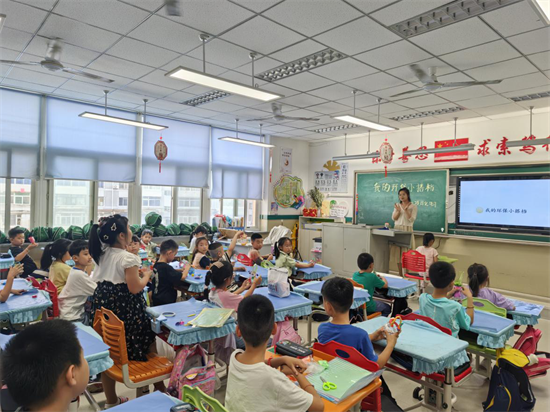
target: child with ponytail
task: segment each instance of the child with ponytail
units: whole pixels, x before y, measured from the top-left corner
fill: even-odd
[[[130,361],[147,361],[147,353],[156,351],[155,344],[155,335],[151,329],[149,319],[145,312],[146,304],[142,291],[149,281],[152,274],[152,270],[144,269],[141,278],[138,271],[142,260],[135,254],[129,253],[126,249],[132,242],[132,234],[126,217],[118,214],[101,218],[98,224],[94,224],[90,232],[89,250],[96,264],[92,279],[98,283],[93,296],[93,314],[96,309],[105,308],[111,310],[124,323],[128,356]],[[102,381],[106,398],[106,409],[127,401],[128,398],[116,396],[115,382],[105,374],[101,374]],[[155,389],[165,392],[164,383],[155,384]]]
[[[71,267],[65,263],[72,259],[68,251],[71,244],[71,241],[67,239],[58,239],[45,247],[40,263],[41,265],[41,270],[45,271],[49,271],[49,279],[53,282],[57,289],[58,295],[61,293],[67,281]]]
[[[509,311],[515,310],[515,306],[512,300],[506,298],[501,294],[494,291],[489,288],[489,274],[485,265],[474,263],[468,269],[468,285],[472,293],[473,297],[476,297],[488,300],[497,306],[505,309]]]
[[[309,268],[314,266],[314,262],[304,263],[298,262],[290,256],[292,252],[292,242],[290,238],[286,237],[282,237],[276,242],[275,247],[274,254],[276,261],[275,266],[280,267],[287,268],[290,277],[294,269],[295,268]]]

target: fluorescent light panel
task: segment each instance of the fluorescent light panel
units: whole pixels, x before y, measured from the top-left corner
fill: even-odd
[[[510,100],[517,102],[532,100],[540,98],[549,97],[550,97],[550,91],[545,91],[547,92],[543,92],[526,95],[523,96],[511,97]]]
[[[243,144],[259,146],[265,148],[270,148],[275,147],[274,145],[250,140],[227,136],[228,137],[222,137],[218,139],[220,140],[229,141],[231,142]]]
[[[509,147],[514,147],[533,146],[549,144],[550,144],[550,139],[546,138],[542,138],[544,139],[527,140],[511,141],[506,142],[506,146]]]
[[[550,0],[527,0],[531,5],[535,11],[546,25],[550,25]]]
[[[222,91],[214,90],[187,100],[180,103],[181,104],[194,107],[198,106],[228,97],[230,94]]]
[[[352,155],[336,156],[332,157],[332,160],[339,161],[357,160],[364,159],[376,158],[381,157],[379,153],[374,152],[374,153],[361,154],[357,155]]]
[[[427,149],[410,150],[403,152],[403,156],[412,156],[426,154],[430,154],[449,153],[463,151],[470,151],[475,149],[475,144],[471,143],[456,146],[439,148]]]
[[[1,32],[4,25],[6,19],[6,15],[4,14],[0,14],[0,32]]]
[[[121,124],[126,125],[145,128],[160,131],[168,128],[168,126],[159,125],[132,120],[111,116],[94,113],[88,112],[84,112],[79,115],[81,117],[98,120]]]
[[[366,120],[349,115],[342,116],[337,116],[332,118],[365,127],[375,130],[380,131],[386,131],[399,130],[393,127],[383,125]]]
[[[392,117],[391,120],[397,121],[401,121],[421,118],[425,117],[451,113],[464,110],[465,109],[461,107],[458,106],[444,109],[439,109],[431,111],[427,111],[414,113],[402,116]]]
[[[342,125],[334,126],[323,128],[313,130],[313,132],[318,133],[323,133],[328,132],[339,131],[358,127],[357,125],[353,124],[346,124]]]
[[[186,68],[180,66],[166,74],[165,76],[177,79],[223,91],[267,102],[283,97],[283,96],[268,92],[263,91],[259,89],[233,82],[214,76]]]

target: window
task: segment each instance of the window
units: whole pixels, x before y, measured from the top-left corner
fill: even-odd
[[[98,217],[109,216],[114,214],[118,214],[128,217],[128,196],[129,184],[116,182],[98,182]]]
[[[210,216],[212,220],[216,214],[223,214],[233,219],[234,217],[241,218],[245,218],[245,223],[246,227],[257,227],[257,212],[258,202],[254,200],[232,199],[211,199],[211,207]]]
[[[227,216],[231,218],[235,217],[235,207],[234,200],[232,199],[223,199],[222,202],[222,213]]]
[[[257,205],[257,201],[250,200],[246,200],[246,226],[249,227],[258,227],[256,224]]]
[[[197,188],[177,188],[178,198],[177,219],[177,223],[201,223],[201,202],[202,190]]]
[[[144,185],[142,188],[142,215],[141,219],[142,223],[145,223],[145,216],[151,212],[156,212],[162,216],[162,224],[167,225],[171,223],[172,201],[172,190],[169,188],[158,186],[150,186]]]
[[[211,221],[217,214],[221,214],[221,200],[219,199],[211,199],[210,202],[210,215]]]
[[[2,178],[0,178],[0,230],[7,234],[8,229],[5,225],[5,221],[6,192],[6,179]]]
[[[11,179],[10,208],[10,227],[17,226],[21,226],[30,229],[31,224],[30,220],[31,212],[31,181],[27,179]]]
[[[81,226],[81,227],[90,222],[91,217],[90,210],[90,201],[91,183],[83,181],[53,180],[53,227],[60,226],[66,228],[72,225]]]

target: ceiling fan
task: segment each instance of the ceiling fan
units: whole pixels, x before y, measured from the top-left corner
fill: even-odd
[[[55,72],[61,71],[67,73],[105,82],[110,83],[115,82],[113,80],[82,71],[77,69],[66,67],[60,62],[60,59],[63,47],[62,40],[57,38],[49,40],[45,58],[39,62],[30,62],[6,60],[0,60],[0,63],[18,65],[30,65],[39,66],[50,71]]]
[[[429,74],[417,64],[408,65],[413,73],[423,84],[422,89],[428,91],[433,91],[447,87],[460,87],[482,85],[499,84],[502,80],[477,81],[455,82],[442,83],[437,80],[436,71],[436,67],[428,67]],[[420,91],[420,89],[416,89],[396,94],[390,97],[395,97]]]
[[[321,119],[316,118],[298,117],[286,116],[282,114],[282,103],[272,103],[271,106],[273,112],[273,116],[270,116],[262,118],[251,119],[246,121],[257,121],[264,120],[273,119],[277,121],[291,120],[314,121],[318,121]]]

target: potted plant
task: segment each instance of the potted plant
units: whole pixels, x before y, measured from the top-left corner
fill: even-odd
[[[324,198],[324,194],[316,187],[314,185],[314,188],[309,190],[308,195],[311,199],[317,208],[318,209],[317,214],[318,217],[321,217],[321,210]]]

